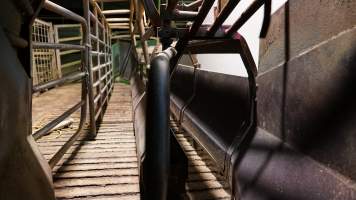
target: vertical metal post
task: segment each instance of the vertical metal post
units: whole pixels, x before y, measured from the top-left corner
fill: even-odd
[[[143,20],[144,11],[144,7],[141,1],[139,0],[135,0],[136,20],[137,23],[138,21],[138,26],[140,37],[141,44],[144,57],[146,66],[149,62],[149,58],[148,51],[147,41],[145,41],[142,39],[144,35],[145,30]]]
[[[96,128],[94,102],[93,91],[92,87],[93,83],[93,74],[91,66],[91,56],[91,52],[90,31],[90,17],[89,8],[90,10],[89,4],[89,0],[83,0],[84,13],[84,17],[86,21],[87,25],[87,30],[83,31],[83,36],[84,34],[83,40],[84,38],[83,43],[85,46],[85,51],[84,62],[88,76],[87,81],[87,85],[89,104],[89,112],[90,118],[89,116],[90,122],[90,133],[93,138],[96,136]]]
[[[108,81],[109,75],[107,74],[108,70],[109,66],[110,67],[107,63],[107,38],[106,40],[107,34],[106,35],[107,28],[104,18],[101,18],[101,22],[103,26],[102,31],[103,48],[104,58],[104,64],[105,62],[104,71],[105,78],[104,81],[104,85],[108,84],[108,85],[105,90],[106,94],[104,95],[108,96],[109,94],[110,85],[109,85]],[[102,103],[107,105],[109,99],[107,98],[105,98],[105,102]]]
[[[96,71],[97,75],[96,77],[97,77],[95,81],[99,81],[99,85],[96,86],[97,95],[99,95],[99,101],[97,102],[97,106],[98,108],[102,106],[103,102],[103,97],[101,93],[101,69],[102,71],[101,63],[100,58],[101,60],[100,49],[100,42],[98,18],[98,8],[96,7],[94,7],[95,25],[95,32],[96,48],[96,52],[97,52],[96,56],[97,60],[97,64],[96,65],[100,68]],[[101,109],[96,109],[99,114],[97,112],[95,116],[97,116],[100,118],[102,117],[101,113]],[[95,121],[96,120],[98,119],[95,117]]]

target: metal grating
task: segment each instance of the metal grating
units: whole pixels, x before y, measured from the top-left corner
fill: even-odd
[[[32,69],[33,85],[37,85],[39,84],[48,82],[55,79],[60,78],[61,71],[56,62],[56,57],[55,50],[51,49],[33,49],[32,54],[32,65],[33,65]],[[33,25],[32,40],[34,42],[38,42],[53,43],[54,41],[53,27],[51,23],[36,19]]]

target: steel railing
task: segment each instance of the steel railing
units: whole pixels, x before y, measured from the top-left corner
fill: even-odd
[[[89,54],[90,65],[92,66],[89,73],[91,74],[92,78],[90,81],[90,87],[95,91],[90,98],[91,99],[89,103],[92,110],[90,112],[91,126],[91,130],[92,134],[96,135],[96,125],[100,122],[102,118],[104,113],[104,109],[107,105],[113,88],[114,75],[112,59],[111,52],[111,37],[109,25],[105,17],[103,12],[99,6],[95,1],[91,0],[85,0],[85,16],[88,22],[88,24],[93,26],[93,30],[90,29],[89,34],[89,44],[91,47]],[[91,4],[92,9],[89,8]]]
[[[54,155],[49,162],[50,167],[53,168],[77,139],[83,129],[87,113],[86,111],[89,103],[90,137],[96,137],[96,124],[101,119],[113,88],[113,70],[111,52],[111,45],[110,30],[103,14],[96,2],[92,0],[83,0],[84,13],[83,17],[65,8],[50,1],[46,0],[43,5],[44,9],[55,13],[67,19],[79,22],[82,29],[82,44],[78,45],[56,43],[32,42],[32,49],[50,49],[73,50],[79,50],[81,53],[81,66],[80,70],[69,74],[60,78],[41,84],[33,85],[32,92],[40,92],[54,87],[63,85],[69,82],[81,80],[82,89],[81,96],[81,100],[69,109],[44,126],[33,134],[34,139],[37,140],[43,136],[48,134],[53,128],[75,112],[80,110],[80,118],[79,125],[75,132],[70,138]],[[90,10],[91,6],[94,10],[93,12]],[[95,28],[91,31],[91,25]],[[96,60],[95,66],[93,61]]]

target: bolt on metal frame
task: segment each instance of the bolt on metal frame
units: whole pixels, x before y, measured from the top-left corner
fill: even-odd
[[[65,119],[80,109],[81,110],[79,126],[75,133],[71,137],[55,154],[50,160],[49,164],[52,169],[55,166],[65,153],[73,144],[77,139],[84,126],[86,119],[87,102],[89,105],[90,135],[96,137],[96,122],[99,117],[103,115],[104,109],[108,102],[110,95],[113,90],[113,70],[111,52],[111,39],[109,26],[97,3],[92,0],[83,0],[84,12],[84,17],[81,16],[67,9],[48,0],[43,3],[43,9],[53,12],[66,18],[80,23],[82,34],[82,43],[78,45],[70,44],[56,43],[53,41],[48,41],[32,42],[32,47],[34,51],[40,49],[44,50],[48,49],[53,50],[68,50],[70,51],[77,50],[81,52],[81,69],[62,77],[42,84],[34,85],[32,89],[33,93],[42,91],[55,86],[59,86],[71,81],[82,80],[82,85],[81,100],[71,108],[37,131],[33,135],[34,139],[37,140],[48,133],[57,125]],[[91,24],[96,25],[91,33]],[[93,63],[94,56],[97,61],[94,67]],[[90,4],[94,9],[94,14],[90,9]],[[96,95],[94,99],[94,90],[96,90]]]

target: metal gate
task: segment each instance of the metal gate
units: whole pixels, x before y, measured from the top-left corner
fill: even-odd
[[[48,23],[48,29],[44,30],[43,25],[34,33],[37,37],[32,43],[33,54],[37,56],[37,52],[41,52],[42,54],[38,57],[42,58],[43,52],[51,52],[50,62],[44,62],[49,66],[63,66],[62,63],[55,62],[55,51],[58,58],[59,55],[81,52],[80,61],[80,68],[75,71],[61,77],[57,76],[38,84],[33,84],[32,93],[43,91],[52,87],[62,85],[68,82],[77,81],[82,81],[82,92],[79,102],[49,123],[34,133],[33,135],[36,140],[45,135],[54,127],[75,112],[80,109],[81,113],[79,125],[76,132],[71,137],[55,154],[49,161],[49,165],[53,168],[78,137],[86,122],[87,110],[88,103],[89,105],[90,133],[92,137],[96,137],[96,123],[101,120],[113,89],[113,72],[111,50],[111,39],[109,26],[100,8],[96,2],[92,0],[83,0],[84,13],[83,17],[59,5],[47,0],[44,3],[44,9],[53,12],[66,18],[80,23],[81,32],[80,36],[60,38],[58,36],[54,42],[52,25]],[[42,37],[38,37],[39,33],[44,34],[52,34],[52,39],[42,39]],[[55,27],[58,33],[58,28],[63,28],[74,27],[71,25],[63,25]],[[68,43],[68,41],[82,41],[74,43]],[[36,61],[32,68],[36,68]],[[93,8],[93,13],[90,9]]]
[[[91,47],[89,54],[89,62],[91,66],[90,71],[91,83],[92,91],[89,92],[89,99],[93,99],[93,101],[89,101],[90,107],[91,132],[96,134],[96,124],[101,121],[106,107],[108,103],[110,95],[113,89],[113,82],[114,80],[113,71],[111,49],[111,32],[109,28],[109,25],[101,9],[97,3],[91,0],[85,6],[86,16],[90,30],[88,31],[89,35],[89,44]],[[91,4],[92,8],[88,5]]]
[[[56,59],[55,50],[51,49],[33,49],[32,54],[32,66],[33,64],[32,70],[33,84],[35,85],[47,82],[61,77],[61,69],[57,64]],[[32,35],[32,42],[54,43],[54,36],[53,27],[52,23],[50,23],[37,19],[36,19],[32,27],[33,30]]]

